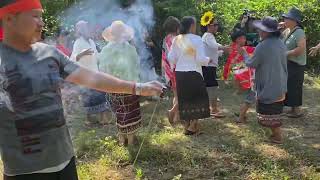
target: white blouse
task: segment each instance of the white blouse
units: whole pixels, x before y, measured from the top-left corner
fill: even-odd
[[[218,43],[217,42],[213,34],[211,33],[207,33],[207,32],[202,36],[202,40],[204,44],[204,48],[206,56],[208,56],[210,59],[211,60],[208,66],[218,67],[218,60],[220,55],[222,55],[221,52],[220,50],[219,52],[219,47],[222,47],[222,45]]]
[[[201,37],[193,34],[186,34],[184,35],[180,35],[174,38],[173,43],[169,52],[168,57],[168,61],[170,62],[172,69],[175,65],[176,67],[175,71],[186,72],[191,71],[195,71],[201,74],[202,74],[202,66],[207,66],[208,64],[210,59],[205,55],[204,49],[204,45],[202,41]]]
[[[76,57],[83,51],[87,49],[91,49],[94,53],[93,55],[83,56],[77,63],[82,66],[94,71],[98,71],[98,65],[97,58],[96,58],[98,51],[97,53],[96,45],[92,39],[89,39],[89,41],[86,40],[82,37],[81,37],[77,39],[74,44],[72,54],[70,59],[76,62]]]

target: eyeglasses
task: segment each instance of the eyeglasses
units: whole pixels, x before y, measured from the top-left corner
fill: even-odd
[[[209,26],[219,26],[219,24],[217,23],[213,23],[215,24],[209,24]]]

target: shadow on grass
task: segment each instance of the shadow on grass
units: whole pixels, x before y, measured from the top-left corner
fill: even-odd
[[[233,123],[233,112],[237,112],[241,101],[241,97],[233,95],[234,89],[230,88],[226,88],[220,98],[228,115],[227,119],[217,120],[208,119],[201,121],[202,129],[205,134],[197,137],[188,137],[184,136],[182,127],[170,128],[166,116],[166,111],[169,107],[171,103],[168,101],[162,101],[158,104],[150,128],[148,126],[157,101],[147,101],[143,102],[143,111],[144,127],[139,134],[140,143],[144,138],[145,140],[138,158],[137,166],[128,170],[131,177],[136,175],[136,169],[141,169],[143,176],[149,179],[172,179],[181,175],[181,179],[284,179],[288,178],[297,179],[320,179],[320,175],[318,170],[320,160],[319,150],[316,145],[319,141],[319,115],[317,111],[318,105],[314,100],[319,97],[318,89],[306,89],[305,102],[305,106],[311,114],[307,116],[310,120],[304,120],[300,121],[288,119],[284,119],[284,125],[285,143],[282,145],[275,145],[264,142],[270,134],[268,130],[259,126],[255,117],[255,113],[249,113],[250,122],[244,126],[239,126]],[[131,166],[136,156],[139,146],[125,148],[118,146],[116,142],[116,128],[114,124],[103,128],[97,126],[95,135],[85,138],[97,145],[92,145],[88,144],[89,150],[84,149],[85,152],[95,148],[97,154],[92,153],[82,157],[78,161],[83,161],[82,165],[86,164],[86,160],[96,163],[102,161],[105,166],[113,168],[119,173]],[[79,132],[85,132],[91,128],[80,128]],[[112,137],[104,139],[107,135]],[[99,149],[100,145],[103,147],[101,151]],[[93,141],[94,139],[103,141]]]

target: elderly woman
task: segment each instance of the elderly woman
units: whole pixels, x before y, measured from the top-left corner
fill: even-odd
[[[135,47],[128,43],[133,39],[134,35],[134,29],[128,26],[121,21],[114,21],[111,26],[107,28],[103,31],[102,35],[105,40],[109,42],[102,50],[98,56],[99,64],[99,70],[106,73],[112,74],[113,76],[127,80],[138,82],[140,81],[139,75],[140,71],[140,61]],[[116,115],[117,119],[117,124],[120,144],[123,145],[129,144],[130,146],[136,142],[136,138],[135,134],[142,125],[141,118],[140,106],[139,102],[139,96],[134,95],[122,94],[111,94],[111,103]]]
[[[298,118],[304,115],[299,107],[302,106],[303,96],[303,92],[304,72],[307,61],[306,42],[306,38],[305,33],[301,24],[302,20],[302,15],[300,11],[296,8],[292,8],[288,14],[283,14],[285,25],[287,29],[286,33],[284,36],[284,41],[286,45],[288,50],[287,54],[288,66],[288,91],[285,102],[286,106],[290,107],[290,111],[287,114],[288,117],[293,118]]]
[[[180,21],[175,17],[171,16],[169,17],[168,17],[164,23],[163,27],[166,32],[166,36],[163,41],[162,52],[162,73],[166,81],[166,83],[170,85],[174,95],[173,102],[173,107],[169,110],[168,114],[168,118],[171,125],[173,125],[177,122],[179,121],[178,104],[177,94],[176,87],[176,76],[174,70],[171,69],[170,64],[168,60],[168,55],[169,51],[171,48],[173,40],[180,32]]]
[[[239,52],[244,55],[246,65],[256,69],[255,80],[255,88],[257,96],[257,106],[258,120],[261,125],[272,130],[271,142],[276,143],[282,143],[281,126],[281,115],[283,111],[283,103],[287,89],[287,70],[286,47],[280,37],[281,34],[277,27],[278,25],[277,21],[271,17],[267,17],[260,21],[255,21],[254,26],[258,29],[260,38],[263,40],[257,47],[252,58],[250,58],[246,51],[243,48],[239,48]]]
[[[97,51],[96,46],[93,40],[91,39],[90,34],[91,34],[88,22],[84,21],[79,21],[76,25],[76,33],[78,37],[74,44],[73,49],[71,56],[71,60],[76,61],[79,65],[94,71],[98,71],[98,65],[96,56],[98,52]],[[91,115],[94,114],[100,114],[100,123],[105,121],[105,112],[108,108],[105,97],[105,93],[100,92],[95,90],[84,88],[82,92],[82,98],[83,104],[87,114],[86,120],[86,124],[89,125],[93,122]]]
[[[180,35],[175,38],[168,56],[168,59],[171,65],[171,67],[175,67],[178,102],[179,111],[180,119],[185,122],[185,135],[196,135],[200,133],[199,129],[198,120],[210,117],[209,103],[208,96],[202,73],[202,66],[207,66],[209,62],[209,58],[205,54],[204,49],[204,45],[200,36],[195,35],[196,33],[196,19],[193,17],[187,16],[189,17],[184,17],[181,21]]]

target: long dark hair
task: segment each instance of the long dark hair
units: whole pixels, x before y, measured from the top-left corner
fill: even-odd
[[[163,25],[163,29],[167,32],[165,33],[175,33],[179,30],[181,25],[179,20],[175,17],[171,16],[169,16],[165,21]]]
[[[183,34],[188,34],[190,31],[191,26],[196,23],[196,21],[195,17],[191,16],[186,16],[182,18],[181,23],[180,33]]]

